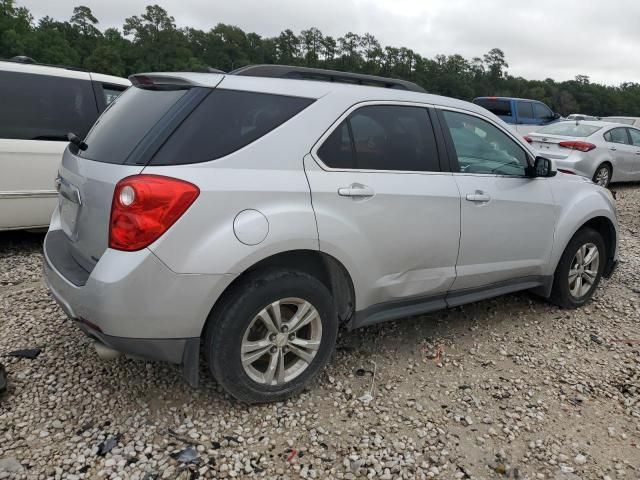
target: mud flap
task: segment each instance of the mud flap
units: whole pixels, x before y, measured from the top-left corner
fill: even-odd
[[[199,372],[200,342],[200,338],[191,338],[187,340],[183,353],[182,363],[183,373],[183,377],[187,384],[193,388],[199,388]]]

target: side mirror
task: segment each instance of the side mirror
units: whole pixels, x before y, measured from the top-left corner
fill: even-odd
[[[554,112],[553,115],[553,120],[556,120],[561,118],[561,114],[557,112]]]
[[[539,156],[535,158],[534,167],[527,167],[526,175],[532,178],[541,177],[551,177],[556,176],[557,172],[554,168],[552,160],[544,157]]]

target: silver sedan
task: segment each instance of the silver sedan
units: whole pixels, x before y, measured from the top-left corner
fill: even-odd
[[[558,171],[588,177],[598,184],[605,187],[611,182],[640,181],[640,129],[628,125],[597,121],[564,121],[548,125],[524,137],[542,156],[552,159],[556,162]]]

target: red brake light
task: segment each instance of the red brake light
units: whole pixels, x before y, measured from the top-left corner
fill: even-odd
[[[163,176],[142,174],[125,178],[118,183],[115,188],[112,203],[109,231],[109,247],[114,249],[128,251],[135,251],[146,247],[163,235],[184,213],[199,195],[200,191],[194,184],[181,180]]]
[[[563,141],[559,143],[560,148],[561,147],[577,150],[584,152],[588,152],[596,148],[596,145],[588,142],[576,141]]]
[[[533,139],[529,136],[525,136],[523,137],[530,145],[533,141]]]

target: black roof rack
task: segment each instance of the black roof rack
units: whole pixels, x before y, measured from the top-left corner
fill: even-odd
[[[424,89],[416,84],[408,81],[377,76],[347,72],[314,68],[280,65],[249,65],[229,72],[229,74],[235,75],[261,77],[299,79],[324,81],[380,87],[426,93]]]
[[[26,64],[57,68],[59,68],[74,71],[87,72],[89,71],[81,68],[61,65],[40,63],[36,61],[32,58],[27,56],[15,56],[11,58],[4,60],[0,59],[0,60],[9,62]]]

